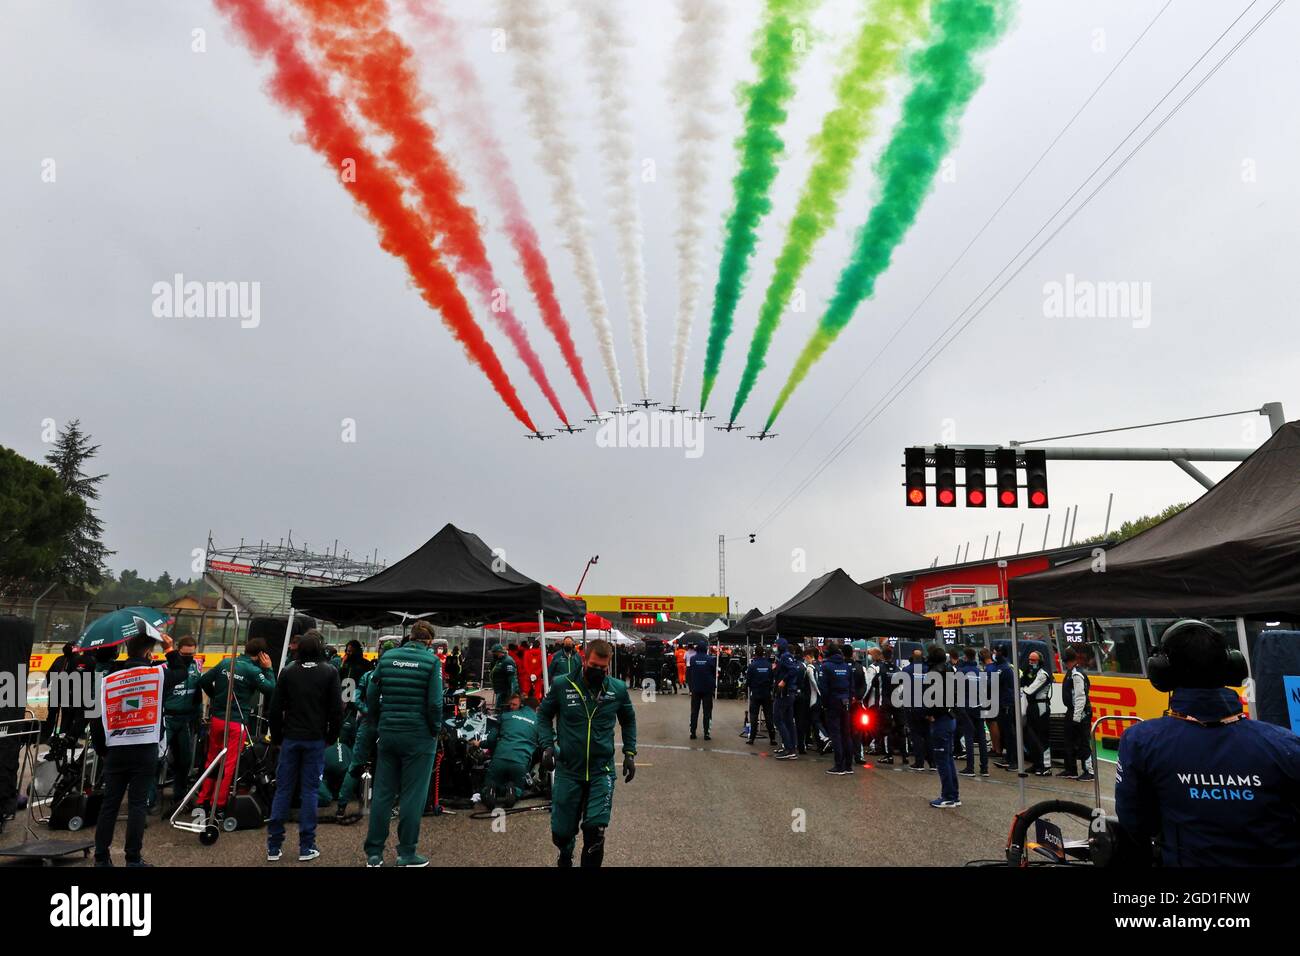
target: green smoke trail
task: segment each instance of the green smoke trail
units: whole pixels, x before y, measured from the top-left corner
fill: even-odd
[[[810,143],[814,159],[765,296],[729,419],[736,420],[765,364],[765,356],[798,280],[811,257],[813,248],[835,222],[840,200],[848,184],[861,148],[874,130],[876,110],[887,95],[887,82],[898,68],[902,49],[924,31],[923,0],[869,0],[861,30],[849,49],[847,60],[835,86],[836,106],[824,116],[821,127]]]
[[[913,85],[903,101],[902,114],[876,167],[881,192],[856,240],[851,259],[841,273],[831,302],[794,366],[766,421],[769,429],[792,394],[816,362],[850,321],[859,305],[873,294],[876,281],[889,265],[893,252],[909,230],[928,194],[941,161],[956,142],[960,117],[983,79],[975,57],[998,40],[1010,20],[1012,0],[935,0],[931,9],[931,37],[925,48],[912,58],[907,66]]]
[[[758,70],[758,79],[744,89],[741,99],[746,103],[745,131],[736,143],[740,158],[740,169],[733,181],[734,205],[728,221],[715,292],[707,347],[700,407],[702,412],[714,385],[757,237],[757,227],[772,205],[768,194],[778,171],[777,162],[785,147],[777,131],[786,118],[786,106],[795,89],[791,80],[811,37],[808,16],[820,0],[766,0],[764,15],[751,58]]]

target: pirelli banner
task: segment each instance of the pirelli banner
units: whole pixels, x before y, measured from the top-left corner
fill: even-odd
[[[683,613],[693,613],[725,615],[728,609],[727,597],[701,596],[608,595],[582,595],[576,596],[586,602],[589,611],[602,614],[619,613],[639,614],[664,613],[670,616]]]

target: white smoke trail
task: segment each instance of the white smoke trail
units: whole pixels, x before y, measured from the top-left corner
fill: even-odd
[[[622,279],[627,304],[629,329],[643,398],[648,397],[649,376],[645,303],[646,285],[643,257],[643,231],[636,186],[637,161],[629,113],[627,52],[632,45],[623,24],[626,18],[625,0],[575,0],[575,6],[584,29],[591,76],[599,98],[598,125],[607,201],[622,261]]]
[[[596,336],[602,361],[609,378],[616,404],[623,405],[622,385],[604,291],[599,278],[585,206],[579,192],[573,159],[574,150],[563,130],[562,116],[547,32],[547,5],[533,0],[501,0],[499,9],[508,29],[507,40],[513,64],[513,81],[523,96],[531,134],[538,142],[538,162],[549,177],[563,243],[574,260],[574,270],[581,288],[586,310]]]
[[[678,193],[678,224],[675,234],[678,263],[678,304],[672,375],[672,403],[677,404],[684,374],[694,314],[699,302],[700,272],[699,252],[705,229],[707,211],[704,196],[709,166],[721,130],[710,120],[717,113],[716,86],[722,51],[726,6],[724,0],[677,0],[682,27],[674,49],[669,78],[670,96],[677,109],[678,151],[674,167]]]

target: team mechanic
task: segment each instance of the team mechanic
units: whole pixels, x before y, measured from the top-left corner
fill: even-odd
[[[1244,717],[1241,702],[1232,688],[1248,678],[1247,662],[1212,626],[1197,620],[1183,620],[1165,630],[1160,649],[1148,659],[1148,678],[1158,691],[1171,692],[1168,715],[1136,724],[1122,734],[1116,770],[1115,800],[1119,824],[1145,849],[1158,839],[1164,866],[1300,866],[1300,738],[1284,728]]]
[[[488,735],[481,746],[493,755],[487,771],[482,796],[484,805],[490,810],[498,806],[511,807],[524,792],[527,772],[538,746],[539,735],[537,714],[532,707],[523,707],[520,695],[516,693],[510,696],[506,709],[502,714],[488,718]],[[472,740],[469,748],[474,749],[480,746],[478,742]]]
[[[582,866],[600,867],[603,859],[605,830],[610,820],[615,779],[613,764],[615,718],[621,727],[624,758],[622,770],[628,784],[635,776],[636,734],[635,713],[625,683],[608,675],[613,648],[606,640],[598,639],[587,644],[587,658],[581,673],[554,682],[538,710],[543,773],[555,770],[551,816],[552,839],[559,852],[557,866],[572,867],[576,836],[581,825],[583,837]]]

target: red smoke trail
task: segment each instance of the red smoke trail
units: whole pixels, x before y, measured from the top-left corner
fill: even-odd
[[[426,29],[439,46],[438,68],[450,73],[458,93],[455,103],[444,104],[448,108],[454,108],[459,122],[470,131],[479,162],[485,167],[485,180],[491,185],[495,200],[505,213],[505,230],[514,248],[544,323],[556,341],[567,365],[593,412],[597,411],[589,382],[555,291],[547,262],[513,177],[505,151],[487,119],[488,107],[482,88],[471,65],[461,54],[461,40],[453,22],[441,8],[440,0],[406,0],[406,9],[413,19]]]
[[[430,249],[431,241],[419,219],[404,205],[400,186],[363,144],[359,134],[346,119],[323,77],[308,64],[294,44],[293,35],[268,7],[265,0],[214,0],[216,7],[224,12],[257,58],[271,58],[275,68],[269,90],[276,101],[302,118],[308,143],[338,172],[351,160],[358,172],[354,180],[344,184],[378,230],[381,247],[405,263],[424,301],[439,313],[471,359],[482,369],[503,401],[526,428],[533,432],[537,429],[518,397],[494,350],[484,337],[454,279]]]
[[[295,0],[296,5],[310,18],[312,39],[330,66],[346,80],[347,92],[363,116],[392,141],[385,155],[410,180],[418,195],[421,209],[438,234],[440,250],[446,252],[473,283],[559,418],[568,426],[568,420],[538,358],[493,273],[474,212],[460,200],[461,184],[437,145],[435,130],[420,117],[424,102],[419,91],[413,55],[401,37],[388,28],[386,0]]]

